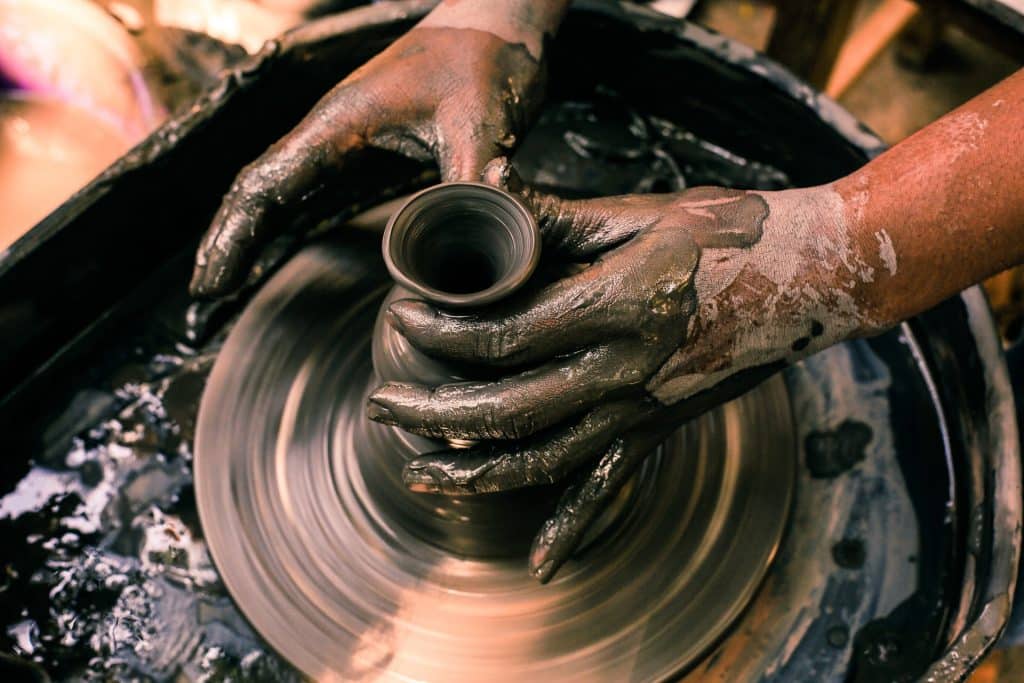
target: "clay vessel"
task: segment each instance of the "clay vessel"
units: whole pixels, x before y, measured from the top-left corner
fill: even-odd
[[[528,281],[539,261],[541,242],[536,220],[517,198],[499,189],[479,183],[447,183],[425,189],[413,196],[392,215],[383,238],[383,258],[396,284],[383,303],[375,325],[372,352],[375,373],[367,392],[385,381],[408,381],[434,386],[455,381],[475,379],[472,370],[442,363],[413,348],[383,314],[392,302],[405,298],[423,299],[456,316],[495,303],[512,294]],[[472,444],[429,439],[366,421],[365,443],[359,445],[360,466],[370,494],[402,526],[437,545],[462,555],[487,556],[522,554],[541,523],[553,508],[559,491],[553,487],[542,487],[511,493],[458,498],[409,492],[401,481],[401,471],[406,461],[423,453]]]

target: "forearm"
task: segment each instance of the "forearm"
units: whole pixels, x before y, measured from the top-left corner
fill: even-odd
[[[417,25],[426,28],[456,28],[486,31],[511,44],[522,44],[534,59],[540,59],[545,38],[554,35],[564,16],[570,0],[444,0]]]
[[[876,334],[1024,258],[1024,74],[1018,73],[840,181],[812,188],[749,194],[761,200],[739,202],[720,190],[718,199],[695,202],[697,189],[666,206],[671,223],[686,227],[702,250],[694,278],[696,310],[688,324],[687,341],[661,368],[647,389],[667,404],[706,389],[741,369],[779,362],[794,362],[841,340]],[[721,214],[709,234],[695,229],[699,217],[711,217],[716,210]],[[680,258],[689,258],[690,248],[683,248]]]
[[[890,325],[928,309],[949,296],[1008,267],[1024,262],[1024,69],[894,147],[858,171],[832,185],[844,204],[842,222],[850,227],[857,250],[874,271],[872,281],[859,288],[874,318],[882,325]]]

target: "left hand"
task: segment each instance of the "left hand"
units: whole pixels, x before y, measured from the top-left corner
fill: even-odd
[[[406,383],[388,383],[369,396],[369,417],[432,438],[485,440],[475,448],[429,454],[408,462],[403,477],[412,490],[467,495],[552,483],[578,471],[551,518],[537,535],[530,557],[530,572],[545,582],[570,555],[589,524],[614,497],[649,452],[683,421],[745,391],[782,366],[842,339],[877,329],[866,285],[875,269],[859,256],[844,231],[841,204],[831,204],[827,188],[762,193],[703,187],[677,193],[568,201],[522,188],[504,160],[496,160],[483,172],[486,180],[516,190],[538,217],[547,253],[592,263],[582,271],[476,315],[450,317],[421,301],[399,300],[389,309],[397,328],[420,350],[443,359],[525,370],[493,382],[465,382],[432,388]]]
[[[284,219],[310,205],[310,198],[327,192],[344,177],[341,173],[355,163],[355,152],[369,148],[392,151],[423,162],[435,161],[444,181],[479,180],[481,170],[494,156],[512,149],[539,107],[546,77],[541,29],[509,19],[509,6],[498,3],[460,8],[442,4],[415,27],[345,79],[321,99],[299,125],[240,172],[218,210],[198,249],[190,290],[195,296],[217,297],[229,294],[244,282],[261,248],[288,224]]]

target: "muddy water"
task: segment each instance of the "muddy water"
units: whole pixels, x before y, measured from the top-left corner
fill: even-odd
[[[42,666],[55,678],[170,680],[181,674],[187,680],[282,680],[292,676],[286,665],[269,653],[233,607],[211,563],[197,523],[192,487],[190,440],[198,398],[215,349],[196,354],[184,345],[127,367],[110,387],[82,390],[59,421],[88,419],[91,424],[74,437],[68,451],[39,459],[11,492],[0,499],[0,541],[5,549],[0,607],[5,632],[3,650]]]

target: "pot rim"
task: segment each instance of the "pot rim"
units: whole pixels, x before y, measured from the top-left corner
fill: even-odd
[[[451,308],[466,308],[483,306],[507,297],[524,285],[535,271],[540,259],[541,241],[537,223],[533,215],[518,197],[495,186],[480,182],[459,181],[436,184],[414,193],[394,212],[388,221],[382,238],[382,253],[386,267],[398,286],[402,287],[432,303]],[[396,263],[395,252],[401,242],[395,238],[397,223],[409,209],[426,197],[441,193],[455,191],[461,188],[479,188],[491,193],[521,219],[523,243],[522,252],[527,255],[527,260],[517,265],[512,271],[484,290],[466,293],[456,293],[440,290],[412,277]]]

